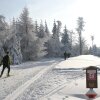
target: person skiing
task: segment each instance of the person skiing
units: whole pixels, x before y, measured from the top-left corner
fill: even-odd
[[[0,77],[2,77],[3,73],[6,67],[7,69],[8,67],[8,71],[7,76],[9,76],[10,70],[10,59],[8,54],[10,53],[7,51],[5,56],[3,58],[1,62],[1,66],[2,64],[3,66]]]
[[[66,61],[67,54],[65,50],[64,54],[64,58]]]

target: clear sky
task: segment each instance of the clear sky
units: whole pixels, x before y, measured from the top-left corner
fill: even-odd
[[[63,25],[62,28],[63,28],[65,24],[69,30],[71,30],[75,29],[77,25],[77,21],[76,21],[78,17],[83,17],[85,22],[85,28],[84,26],[85,31],[83,33],[83,37],[84,35],[90,45],[91,43],[91,35],[95,35],[94,36],[95,41],[93,42],[99,46],[100,46],[100,14],[100,0],[0,0],[0,14],[4,15],[9,22],[14,16],[15,18],[19,17],[20,13],[21,13],[23,8],[26,6],[29,8],[30,16],[33,20],[34,22],[35,20],[40,21],[42,18],[43,22],[46,18],[48,25],[52,26],[53,24],[54,18],[55,20],[59,20],[61,21]]]

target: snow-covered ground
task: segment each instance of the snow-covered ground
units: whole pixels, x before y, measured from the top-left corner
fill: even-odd
[[[62,69],[66,68],[64,69],[69,68],[83,68],[88,66],[92,66],[90,65],[94,66],[92,65],[100,66],[100,58],[92,55],[81,55],[81,56],[69,58],[67,61],[63,61],[57,66],[55,67],[61,69]]]
[[[83,56],[73,57],[66,60],[60,59],[44,59],[40,61],[34,62],[30,62],[24,63],[20,65],[12,66],[11,69],[11,77],[5,78],[6,74],[6,72],[0,80],[0,100],[88,100],[88,98],[84,95],[86,94],[88,90],[86,87],[85,71],[82,70],[83,67],[86,67],[92,65],[98,65],[99,68],[100,62],[100,58],[90,55],[81,55]],[[99,95],[100,97],[100,86],[99,88],[100,80],[100,76],[98,71],[98,88],[96,89],[94,89],[98,96],[95,100],[100,100]]]
[[[21,93],[20,91],[24,90],[26,86],[27,87],[29,83],[29,86],[33,77],[35,77],[37,75],[38,75],[43,71],[53,66],[57,63],[58,63],[57,61],[59,61],[59,59],[56,61],[55,59],[50,59],[48,60],[43,60],[35,62],[30,62],[24,63],[20,65],[11,66],[11,74],[10,72],[11,76],[7,78],[6,77],[6,71],[8,70],[5,70],[4,75],[3,75],[1,79],[0,77],[0,100],[3,100],[5,97],[5,100],[12,100],[10,99],[14,100],[12,96],[13,95],[15,97],[14,91],[18,97],[17,91],[19,94],[19,92]],[[2,67],[1,65],[0,72],[2,68]],[[34,78],[34,82],[36,79]],[[38,79],[39,77],[39,76],[37,77]]]

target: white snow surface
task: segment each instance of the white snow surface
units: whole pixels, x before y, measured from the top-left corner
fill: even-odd
[[[39,61],[30,62],[24,63],[19,65],[11,66],[11,76],[7,78],[4,76],[6,76],[6,72],[5,70],[4,74],[0,80],[0,100],[89,100],[86,96],[85,94],[87,93],[89,89],[86,88],[86,79],[85,70],[84,72],[81,68],[90,66],[91,65],[98,65],[99,68],[100,62],[100,58],[92,55],[82,55],[82,56],[67,58],[69,59],[65,60],[61,58],[44,59]],[[94,99],[96,100],[100,100],[100,86],[99,88],[100,80],[100,75],[98,70],[98,88],[94,89],[94,90],[97,94],[97,98]],[[1,67],[0,70],[1,72]]]
[[[55,67],[61,69],[68,68],[82,68],[87,67],[92,65],[93,66],[100,66],[100,58],[92,55],[81,55],[81,56],[69,58],[65,60],[67,61],[63,61],[59,64],[57,64],[59,65]]]

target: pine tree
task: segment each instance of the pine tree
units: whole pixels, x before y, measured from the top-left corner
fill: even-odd
[[[18,32],[17,34],[16,23],[16,22],[14,18],[13,17],[13,21],[9,28],[10,35],[8,36],[5,42],[5,43],[4,47],[8,47],[6,48],[9,50],[12,63],[15,64],[20,64],[22,62],[22,58],[21,49],[20,42],[21,38],[20,37]]]
[[[34,44],[33,43],[36,39],[35,33],[34,30],[34,26],[30,17],[29,18],[29,13],[27,8],[24,8],[24,9],[21,15],[20,14],[20,18],[19,23],[21,28],[20,33],[22,34],[21,37],[22,38],[21,41],[21,50],[23,58],[23,61],[31,60],[30,56],[31,54],[30,53],[32,52],[29,52],[33,50],[31,50],[32,48],[30,45]]]
[[[6,29],[7,27],[7,23],[5,21],[5,17],[2,15],[0,15],[0,31],[2,31]]]
[[[71,46],[69,37],[68,30],[66,29],[66,25],[64,31],[62,35],[62,40],[61,41],[63,45],[63,53],[65,51],[69,53],[70,51],[71,53]]]
[[[60,37],[61,29],[62,24],[61,21],[58,20],[57,23],[57,31],[58,39]]]
[[[41,21],[39,29],[38,36],[40,38],[45,38],[46,37],[45,28],[43,25],[42,19]]]
[[[52,33],[53,33],[53,38],[58,38],[57,30],[57,26],[55,22],[55,19],[54,21]]]
[[[45,32],[47,37],[50,37],[50,32],[47,25],[47,22],[45,20]]]
[[[80,51],[80,56],[82,53],[82,32],[84,29],[83,30],[84,24],[83,17],[79,17],[77,21],[77,25],[78,25],[76,30],[77,30],[79,37],[79,43],[80,49],[79,47]]]
[[[54,20],[53,28],[52,32],[53,32],[52,36],[48,41],[46,44],[47,48],[47,52],[48,52],[47,56],[49,56],[56,57],[61,56],[61,43],[59,37],[59,31],[60,33],[59,27],[59,23],[58,26]]]
[[[37,37],[38,37],[39,31],[39,27],[37,21],[35,21],[35,25],[33,26],[35,26],[34,31]]]
[[[61,23],[60,21],[57,21],[57,25],[54,19],[53,30],[52,28],[53,38],[54,38],[58,40],[59,41],[61,40],[59,39],[60,37]]]
[[[13,24],[15,28],[12,28],[16,31],[14,31],[15,33],[16,34],[12,37],[14,41],[12,42],[13,44],[11,49],[13,56],[13,62],[14,64],[18,64],[22,63],[22,58],[23,60],[22,56],[21,47],[21,42],[20,44],[21,39],[19,31],[17,28],[17,22],[18,24],[17,20],[16,23],[14,20]]]
[[[4,52],[6,52],[8,48],[7,45],[5,45],[6,40],[10,37],[7,36],[11,35],[9,33],[9,27],[6,21],[5,22],[5,17],[1,15],[0,16],[0,56],[3,56]]]

